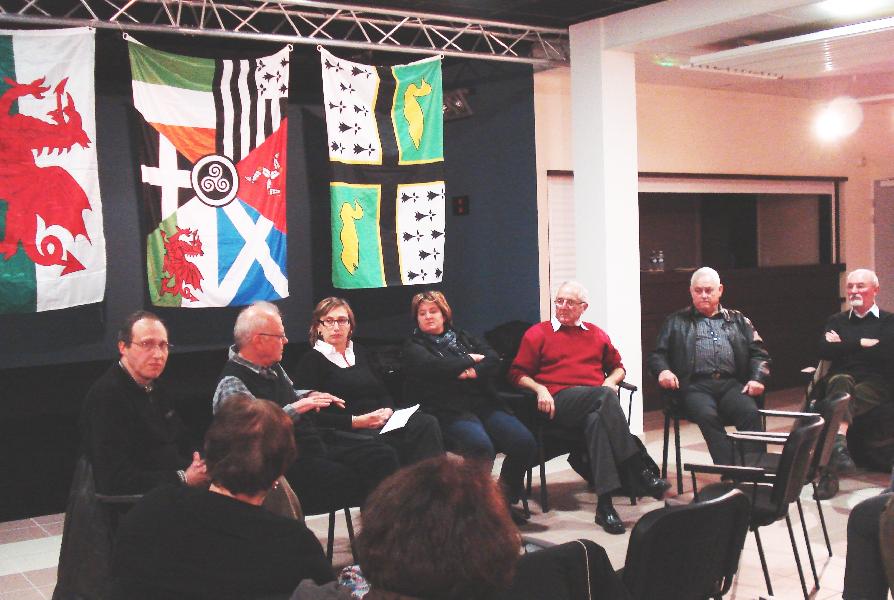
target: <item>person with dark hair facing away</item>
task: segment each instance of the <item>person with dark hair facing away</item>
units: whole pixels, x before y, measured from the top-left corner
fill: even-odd
[[[847,600],[884,600],[888,599],[889,583],[886,576],[881,545],[884,542],[890,543],[890,537],[884,540],[880,538],[882,512],[894,510],[894,494],[890,488],[884,493],[866,499],[855,505],[848,518],[847,527],[847,550],[842,599]]]
[[[212,402],[214,412],[219,411],[232,395],[245,393],[257,398],[268,398],[280,406],[293,421],[299,456],[285,476],[298,497],[305,514],[316,514],[351,506],[361,506],[366,496],[379,482],[397,469],[399,464],[396,452],[381,440],[342,431],[324,430],[317,425],[317,411],[332,405],[344,410],[344,401],[327,393],[315,391],[298,393],[280,362],[287,339],[281,316],[277,307],[269,302],[258,302],[242,310],[237,318],[234,330],[235,345],[230,349],[230,357],[221,374]]]
[[[499,398],[494,387],[494,379],[500,372],[500,357],[486,342],[454,326],[452,311],[443,293],[435,290],[415,294],[411,302],[411,310],[417,326],[403,348],[403,369],[406,395],[418,402],[425,411],[437,417],[448,449],[467,457],[480,459],[489,470],[497,450],[505,453],[500,475],[500,482],[511,505],[517,502],[523,493],[523,477],[529,466],[535,462],[536,443],[532,433],[514,416]],[[519,524],[526,520],[521,512],[511,509],[512,518]]]
[[[612,493],[622,486],[622,475],[627,474],[629,484],[639,483],[642,490],[657,499],[661,499],[670,485],[650,469],[642,455],[636,439],[630,431],[617,392],[625,373],[620,354],[604,331],[594,324],[581,320],[588,306],[588,291],[579,283],[567,280],[558,288],[554,302],[555,318],[532,326],[524,335],[508,374],[511,383],[535,393],[538,410],[548,416],[552,424],[562,428],[581,431],[587,450],[569,455],[569,462],[575,470],[591,483],[597,495],[595,522],[610,534],[623,534],[625,527],[612,502]]]
[[[319,424],[371,437],[377,436],[393,413],[394,402],[384,384],[374,373],[366,350],[352,339],[356,324],[354,313],[349,303],[342,298],[328,297],[319,302],[313,312],[309,330],[309,340],[312,349],[300,358],[295,371],[295,380],[301,387],[332,394],[344,401],[344,410],[332,404],[321,410],[317,418]],[[443,453],[443,442],[437,419],[417,409],[403,427],[388,432],[378,437],[397,451],[402,464],[406,465]]]
[[[357,541],[357,557],[362,572],[370,588],[365,600],[575,600],[588,597],[588,587],[603,600],[620,600],[626,598],[625,591],[604,550],[593,542],[561,544],[520,556],[521,537],[505,511],[505,498],[494,481],[478,462],[453,455],[432,458],[402,469],[388,478],[370,495]],[[291,600],[332,600],[352,597],[347,591],[332,584],[322,587],[303,581],[293,595]],[[585,545],[587,549],[586,559],[581,551]]]
[[[112,563],[111,600],[158,600],[241,599],[291,591],[303,578],[325,583],[335,578],[317,538],[302,522],[274,515],[260,506],[266,496],[295,457],[296,451],[291,419],[274,403],[237,393],[229,398],[216,415],[206,435],[205,459],[211,483],[207,490],[184,487],[164,486],[146,495],[125,517],[120,526]]]

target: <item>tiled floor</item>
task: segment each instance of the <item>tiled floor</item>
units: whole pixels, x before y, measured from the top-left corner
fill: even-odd
[[[50,598],[55,582],[63,515],[51,515],[0,524],[0,600],[34,600]],[[525,535],[552,542],[562,542],[580,538],[592,539],[605,547],[615,568],[623,567],[629,535],[610,536],[593,523],[595,498],[561,457],[547,464],[551,511],[543,515],[536,501],[532,503],[533,519],[522,529]],[[811,543],[820,576],[821,589],[812,592],[812,599],[823,600],[841,597],[846,547],[846,522],[851,507],[861,500],[880,491],[888,482],[885,474],[860,472],[841,481],[841,490],[835,498],[824,503],[824,511],[835,556],[829,557],[823,542],[818,516],[808,488],[802,493]],[[796,599],[802,596],[786,527],[783,521],[761,529],[776,599]],[[725,598],[736,600],[754,600],[767,596],[753,535],[748,534],[738,574],[730,593]],[[698,429],[686,422],[681,431],[684,462],[711,462]],[[663,419],[661,413],[650,413],[646,415],[644,442],[653,458],[659,459],[661,455]],[[662,505],[659,501],[644,498],[635,507],[619,497],[614,504],[630,530],[641,515]],[[343,517],[338,517],[336,530],[335,563],[343,565],[352,562]],[[800,390],[768,394],[768,406],[773,407],[798,407]],[[810,590],[812,582],[795,509],[791,512]],[[327,516],[308,517],[308,524],[325,544]],[[684,478],[684,500],[691,499],[691,482]],[[769,429],[784,429],[785,420],[770,420]],[[360,517],[354,513],[355,526],[359,525]],[[538,497],[537,477],[533,496]]]

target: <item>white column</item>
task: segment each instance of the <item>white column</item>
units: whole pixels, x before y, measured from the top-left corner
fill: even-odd
[[[590,307],[585,318],[605,329],[621,353],[627,372],[627,381],[642,388],[642,371],[639,237],[637,182],[638,177],[637,160],[636,100],[634,56],[624,52],[603,50],[604,21],[596,20],[572,26],[570,30],[572,113],[572,134],[577,277],[590,291]],[[635,403],[631,429],[636,432],[642,432],[642,393]]]

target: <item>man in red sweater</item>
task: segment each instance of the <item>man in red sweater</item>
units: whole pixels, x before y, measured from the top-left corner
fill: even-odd
[[[659,500],[670,486],[647,469],[639,452],[639,447],[629,429],[617,395],[618,385],[624,378],[625,372],[620,355],[605,332],[593,324],[580,320],[587,307],[587,290],[577,282],[569,281],[560,285],[554,302],[555,318],[532,326],[524,335],[517,355],[509,371],[509,380],[517,386],[533,391],[537,397],[538,409],[545,414],[559,427],[582,430],[587,446],[586,456],[580,456],[593,476],[591,482],[598,496],[595,521],[609,533],[620,534],[625,530],[624,524],[613,507],[611,493],[621,486],[621,473],[626,473],[640,482],[650,495]]]

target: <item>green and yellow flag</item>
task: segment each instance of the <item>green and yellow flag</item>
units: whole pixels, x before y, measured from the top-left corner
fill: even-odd
[[[363,288],[437,283],[441,281],[444,267],[445,187],[443,172],[443,96],[440,58],[432,58],[405,65],[378,67],[342,60],[321,49],[324,97],[332,177],[330,190],[332,234],[332,281],[337,288]]]

